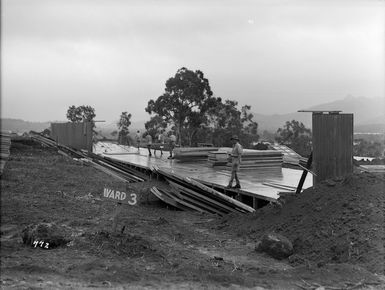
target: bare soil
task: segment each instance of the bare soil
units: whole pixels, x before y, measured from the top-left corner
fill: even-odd
[[[7,163],[1,181],[1,289],[246,289],[320,289],[321,284],[325,289],[382,289],[385,280],[383,275],[384,250],[384,200],[382,176],[357,175],[350,179],[308,190],[301,195],[287,200],[282,207],[270,206],[249,215],[230,215],[223,218],[214,215],[172,210],[152,196],[149,189],[159,181],[154,180],[130,185],[129,190],[137,194],[140,200],[136,206],[125,206],[120,216],[117,233],[112,232],[112,216],[116,203],[100,200],[105,185],[115,188],[122,188],[122,183],[103,173],[28,140],[12,143],[10,159]],[[70,233],[71,241],[63,247],[45,249],[22,243],[21,232],[26,226],[41,222],[54,223],[64,228]],[[285,235],[295,243],[295,254],[287,260],[278,261],[254,250],[256,241],[267,231],[276,231]]]

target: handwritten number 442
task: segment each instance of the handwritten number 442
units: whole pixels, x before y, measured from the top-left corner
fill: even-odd
[[[47,242],[35,240],[33,243],[33,246],[36,248],[38,246],[42,248],[48,249],[49,247],[49,243]]]

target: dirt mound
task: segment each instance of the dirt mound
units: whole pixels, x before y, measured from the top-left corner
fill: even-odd
[[[226,226],[227,230],[235,231],[240,235],[246,235],[250,238],[258,240],[267,232],[274,232],[282,234],[287,237],[293,242],[295,258],[289,260],[296,264],[307,263],[315,263],[319,266],[329,263],[347,263],[360,265],[375,273],[384,273],[384,261],[385,257],[384,250],[385,237],[384,232],[385,174],[357,173],[342,180],[330,180],[323,182],[315,188],[308,189],[299,195],[286,198],[282,207],[275,205],[269,205],[252,214],[246,215],[234,215],[225,217],[220,227]]]

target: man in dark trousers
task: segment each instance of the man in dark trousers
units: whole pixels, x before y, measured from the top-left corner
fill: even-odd
[[[147,132],[146,140],[147,142],[147,146],[150,158],[152,156],[151,152],[152,142],[152,135],[151,137],[150,133]]]
[[[241,188],[239,179],[238,178],[237,173],[239,170],[241,162],[241,158],[243,151],[243,147],[240,145],[238,136],[234,135],[231,139],[233,146],[231,154],[232,169],[231,173],[231,177],[228,185],[227,188],[233,188],[239,189]],[[232,187],[232,185],[234,178],[236,182],[236,186]]]
[[[172,133],[170,136],[169,141],[169,145],[170,149],[169,147],[170,157],[169,155],[168,159],[174,159],[173,154],[173,149],[175,148],[176,140],[176,136]]]
[[[137,130],[136,135],[136,140],[137,144],[138,152],[140,151],[140,147],[141,135],[139,130]]]

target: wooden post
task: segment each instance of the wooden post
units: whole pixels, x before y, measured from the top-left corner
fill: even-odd
[[[136,193],[129,192],[129,183],[125,181],[125,192],[122,190],[117,190],[109,188],[105,186],[104,189],[102,196],[102,200],[104,200],[107,202],[113,201],[117,203],[116,204],[112,217],[113,222],[112,225],[112,231],[115,232],[117,228],[119,220],[119,216],[121,212],[123,209],[124,205],[126,206],[128,205],[133,206],[137,204],[137,197]]]
[[[116,232],[116,230],[119,218],[119,214],[121,213],[122,207],[122,203],[117,203],[113,214],[113,220],[112,231],[115,232]]]
[[[308,169],[310,169],[312,162],[312,156],[313,154],[312,151],[307,161],[307,163],[303,172],[298,185],[296,190],[296,194],[299,194],[301,191],[307,175],[308,171],[306,169]]]

